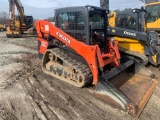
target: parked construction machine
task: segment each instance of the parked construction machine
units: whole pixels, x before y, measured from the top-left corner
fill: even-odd
[[[0,24],[0,31],[5,31],[6,29],[4,25]]]
[[[30,34],[35,34],[36,32],[35,28],[34,27],[33,17],[31,16],[26,16],[24,12],[24,8],[21,3],[20,0],[9,0],[9,9],[10,19],[9,17],[10,21],[10,25],[7,29],[6,36],[9,37],[22,37],[22,36],[26,31],[32,33]],[[18,16],[15,15],[15,5],[18,11]]]
[[[145,6],[145,12],[146,10],[145,16],[145,20],[146,24],[145,29],[147,31],[153,31],[158,33],[158,38],[159,36],[158,43],[157,43],[160,47],[160,23],[159,25],[160,21],[160,0],[139,0],[143,2],[144,2]]]
[[[88,6],[74,7],[69,7],[57,9],[55,11],[55,16],[56,20],[55,25],[47,21],[43,20],[39,20],[35,22],[35,24],[38,34],[38,40],[39,58],[42,59],[42,70],[47,74],[71,84],[77,87],[83,87],[87,85],[91,84],[95,85],[95,94],[102,99],[107,101],[107,102],[118,106],[128,111],[131,115],[135,116],[139,116],[157,85],[158,84],[157,77],[150,71],[133,60],[128,58],[121,58],[118,48],[118,42],[113,38],[108,37],[108,34],[106,21],[108,20],[107,15],[107,11],[103,8],[86,5]]]
[[[150,0],[151,3],[146,4],[145,6],[146,14],[145,13],[146,25],[147,25],[146,28],[147,31],[153,31],[157,32],[159,37],[158,44],[159,45],[160,45],[160,1],[159,0],[156,1],[159,1],[159,2],[151,2],[154,1],[156,0]]]
[[[142,0],[140,1],[144,2],[145,6],[146,14],[145,13],[146,25],[147,25],[146,28],[147,31],[154,31],[158,33],[160,37],[160,25],[159,23],[160,19],[160,15],[159,17],[160,13],[160,0]]]
[[[160,51],[158,47],[158,35],[156,32],[146,31],[145,30],[146,25],[145,22],[145,11],[143,8],[141,9],[128,10],[126,11],[114,12],[110,13],[113,15],[109,18],[109,23],[110,27],[108,28],[110,37],[111,36],[116,38],[115,39],[118,41],[119,50],[124,54],[132,57],[138,61],[140,63],[144,65],[147,65],[148,62],[155,66],[159,66],[160,64]]]

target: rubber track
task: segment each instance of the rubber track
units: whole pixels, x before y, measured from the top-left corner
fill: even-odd
[[[129,56],[137,57],[135,59],[139,61],[140,58],[141,62],[143,62],[139,64],[146,66],[147,65],[149,60],[148,61],[148,57],[138,52],[130,51],[121,47],[119,47],[119,50],[125,53],[126,54],[131,55]],[[137,59],[138,57],[139,59]]]
[[[72,58],[61,49],[57,48],[53,48],[55,49],[50,49],[51,52],[59,58],[66,64],[72,67],[81,74],[82,77],[83,75],[84,80],[84,84],[81,84],[81,85],[76,82],[72,80],[69,81],[71,82],[68,82],[68,79],[66,80],[65,81],[63,76],[63,81],[67,82],[73,85],[77,87],[82,87],[86,85],[91,83],[93,79],[93,78],[90,68],[86,65],[80,62],[73,58]],[[57,78],[57,75],[49,74],[51,75]]]

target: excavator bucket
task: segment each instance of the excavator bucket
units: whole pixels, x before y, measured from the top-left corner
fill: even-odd
[[[144,67],[140,65],[132,60],[130,60],[122,65],[118,68],[114,68],[112,71],[101,76],[100,76],[98,84],[96,85],[95,92],[96,96],[97,96],[110,103],[118,106],[123,108],[123,109],[127,110],[129,114],[137,117],[139,116],[146,104],[152,94],[158,83],[157,79],[153,73]]]

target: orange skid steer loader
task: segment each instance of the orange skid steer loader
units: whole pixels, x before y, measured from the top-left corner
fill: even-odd
[[[42,59],[42,70],[47,74],[71,84],[77,87],[83,87],[89,84],[95,84],[95,94],[104,100],[110,103],[121,107],[128,111],[128,113],[134,116],[139,116],[157,85],[158,83],[157,79],[153,73],[147,69],[141,66],[134,61],[127,58],[121,58],[119,53],[118,46],[118,42],[112,38],[109,38],[107,32],[107,14],[105,9],[97,7],[91,6],[84,6],[80,7],[73,7],[63,8],[55,10],[56,21],[54,25],[49,22],[44,20],[40,20],[36,21],[35,25],[38,33],[38,38],[39,58]]]

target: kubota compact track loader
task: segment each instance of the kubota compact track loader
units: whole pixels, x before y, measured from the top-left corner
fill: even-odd
[[[78,87],[82,87],[92,83],[95,85],[95,94],[110,103],[114,104],[123,108],[127,110],[130,114],[135,116],[139,116],[157,85],[158,83],[157,79],[153,73],[145,68],[141,66],[132,60],[128,59],[121,59],[120,55],[118,50],[117,41],[112,38],[108,38],[106,21],[108,20],[106,10],[98,7],[90,6],[84,6],[80,7],[72,7],[57,9],[55,11],[55,15],[56,21],[55,25],[47,21],[43,20],[36,21],[35,25],[38,33],[38,40],[39,56],[42,60],[42,69],[45,73]]]

